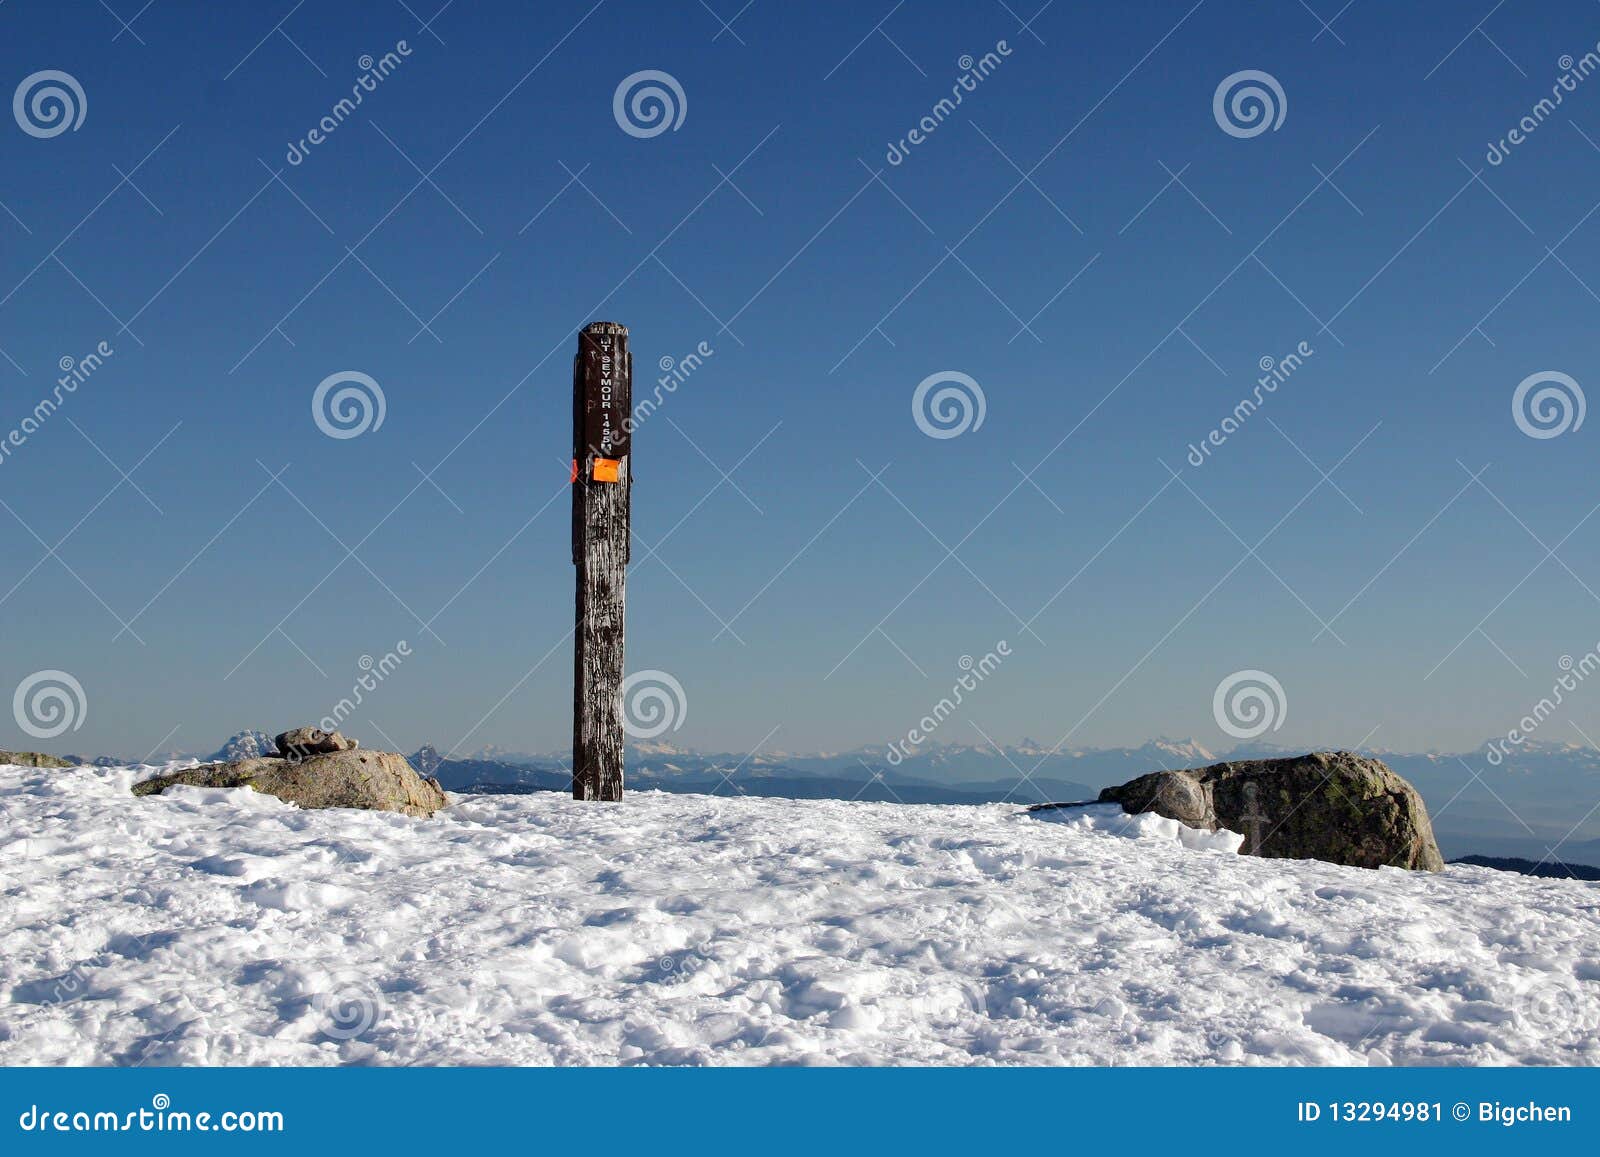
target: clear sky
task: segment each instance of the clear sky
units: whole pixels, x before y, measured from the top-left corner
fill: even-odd
[[[0,8],[0,75],[8,93],[66,72],[82,92],[82,123],[33,122],[27,91],[0,133],[0,441],[55,392],[61,360],[114,351],[0,458],[7,569],[0,587],[0,692],[43,670],[71,673],[85,692],[80,729],[36,740],[0,713],[0,746],[139,754],[319,719],[402,639],[410,653],[345,726],[371,745],[555,749],[570,743],[569,389],[576,330],[595,318],[629,324],[641,398],[662,359],[713,351],[636,431],[628,669],[670,671],[688,699],[676,742],[715,750],[836,749],[902,737],[962,675],[961,657],[1010,650],[937,738],[1108,745],[1182,734],[1225,748],[1212,697],[1230,673],[1261,669],[1284,688],[1279,744],[1465,748],[1504,732],[1600,639],[1599,418],[1547,439],[1527,436],[1512,416],[1518,383],[1548,371],[1593,389],[1600,302],[1600,78],[1572,79],[1560,105],[1534,112],[1600,39],[1597,4],[1146,2],[677,3],[257,3],[10,1]],[[356,437],[330,438],[312,418],[317,385],[343,371],[367,375],[383,393],[383,422]],[[983,420],[955,437],[928,437],[912,416],[919,382],[964,373],[983,393]],[[667,73],[682,92],[677,128],[622,127],[613,100],[627,76]],[[1274,127],[1219,121],[1213,99],[1225,77],[1266,72],[1283,93]],[[1190,453],[1301,342],[1310,353],[1197,467]],[[1538,738],[1600,736],[1599,680],[1578,689]],[[367,75],[360,106],[334,112]]]

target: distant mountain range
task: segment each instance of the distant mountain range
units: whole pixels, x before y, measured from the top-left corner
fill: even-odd
[[[1253,743],[1214,753],[1195,741],[1162,739],[1132,748],[1077,748],[1054,753],[1030,741],[1000,748],[932,743],[892,767],[883,748],[819,754],[711,754],[658,744],[629,746],[627,775],[631,788],[685,792],[922,803],[1044,802],[1095,798],[1100,789],[1158,769],[1200,766],[1221,761],[1298,754],[1300,750]],[[1472,853],[1497,858],[1600,863],[1600,752],[1578,745],[1528,744],[1498,766],[1489,763],[1485,751],[1455,754],[1368,750],[1418,787],[1429,806],[1437,836],[1447,857]],[[527,755],[493,751],[439,761],[433,772],[450,791],[492,791],[500,787],[565,791],[570,787],[570,760],[562,755]]]
[[[1587,881],[1600,881],[1600,867],[1554,861],[1537,862],[1522,858],[1469,855],[1450,862],[1485,867],[1543,878],[1558,879],[1575,879]]]
[[[930,742],[891,765],[887,748],[876,745],[838,753],[706,753],[659,742],[629,744],[627,772],[630,788],[678,792],[921,803],[1046,802],[1095,798],[1101,788],[1156,770],[1200,766],[1221,761],[1298,754],[1302,751],[1253,742],[1215,753],[1196,741],[1161,738],[1133,748],[1064,748],[1055,752],[1031,739],[1001,748]],[[1366,748],[1417,787],[1427,803],[1445,857],[1467,856],[1600,863],[1600,751],[1578,744],[1527,743],[1496,765],[1489,761],[1486,747],[1470,753],[1405,753]],[[538,754],[491,747],[447,758],[428,744],[408,758],[452,791],[569,790],[570,755],[563,752]],[[272,753],[272,741],[263,731],[250,729],[233,736],[219,750],[200,755],[173,753],[159,759],[229,760]],[[126,760],[102,757],[83,761],[118,765]]]
[[[870,747],[842,753],[704,753],[660,743],[628,745],[629,784],[637,789],[705,793],[729,793],[796,798],[838,798],[913,803],[1036,802],[1093,798],[1101,784],[1119,782],[1159,768],[1215,762],[1215,758],[1197,743],[1160,740],[1139,748],[1051,753],[1030,741],[1000,750],[953,744],[929,744],[893,765],[885,748]],[[492,749],[441,761],[433,748],[425,747],[412,759],[434,764],[433,773],[448,790],[483,790],[500,785],[566,790],[570,785],[570,758],[563,755],[536,755]]]

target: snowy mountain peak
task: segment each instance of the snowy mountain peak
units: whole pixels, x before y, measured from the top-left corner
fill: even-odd
[[[700,754],[692,749],[681,747],[667,742],[642,741],[644,742],[631,742],[627,745],[629,750],[640,755],[649,756],[687,756]]]
[[[1161,737],[1143,745],[1138,750],[1157,754],[1179,760],[1179,767],[1186,767],[1209,764],[1218,762],[1217,756],[1193,738],[1179,739]]]
[[[272,739],[263,732],[255,729],[246,729],[234,735],[216,752],[209,758],[208,762],[228,762],[277,755],[277,749]]]

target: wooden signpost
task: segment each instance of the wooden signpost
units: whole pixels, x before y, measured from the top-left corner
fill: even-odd
[[[573,761],[574,799],[616,801],[623,797],[624,759],[621,692],[624,663],[625,579],[629,559],[631,476],[629,453],[631,426],[631,358],[625,325],[595,321],[581,331],[574,365],[572,495],[572,551],[576,574],[576,602]]]

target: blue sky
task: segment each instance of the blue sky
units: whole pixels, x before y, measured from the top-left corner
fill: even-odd
[[[1012,653],[937,737],[1120,745],[1167,733],[1227,747],[1212,695],[1233,671],[1268,671],[1285,691],[1278,744],[1465,748],[1506,730],[1600,637],[1600,526],[1591,425],[1534,439],[1512,419],[1517,384],[1547,371],[1593,386],[1600,247],[1600,79],[1582,80],[1496,165],[1485,157],[1600,39],[1597,5],[1147,3],[780,3],[418,4],[106,5],[12,0],[0,9],[0,71],[9,92],[44,69],[74,77],[87,109],[77,129],[40,137],[7,120],[0,135],[0,428],[17,429],[72,359],[107,341],[114,353],[0,464],[9,575],[0,590],[5,692],[41,669],[70,672],[85,689],[81,728],[44,742],[4,722],[0,745],[138,754],[321,718],[399,640],[413,652],[346,726],[370,745],[556,749],[570,742],[569,365],[579,326],[602,317],[630,325],[640,396],[660,359],[714,350],[637,432],[628,669],[670,671],[688,699],[676,742],[721,750],[843,748],[902,737],[976,658],[1005,640]],[[384,423],[355,438],[328,438],[311,417],[317,384],[344,370],[370,375],[385,396]],[[967,374],[984,393],[984,422],[953,438],[926,437],[910,408],[918,383],[941,371]],[[677,130],[633,136],[612,115],[618,84],[644,69],[669,73],[685,96]],[[1282,124],[1252,136],[1223,131],[1212,99],[1224,77],[1268,72],[1285,94]],[[1186,455],[1253,390],[1261,360],[1304,344],[1313,352],[1199,468]],[[398,41],[409,53],[296,165],[285,156]],[[899,165],[885,156],[1001,40],[999,62]],[[1538,738],[1600,736],[1600,686],[1579,690]]]

